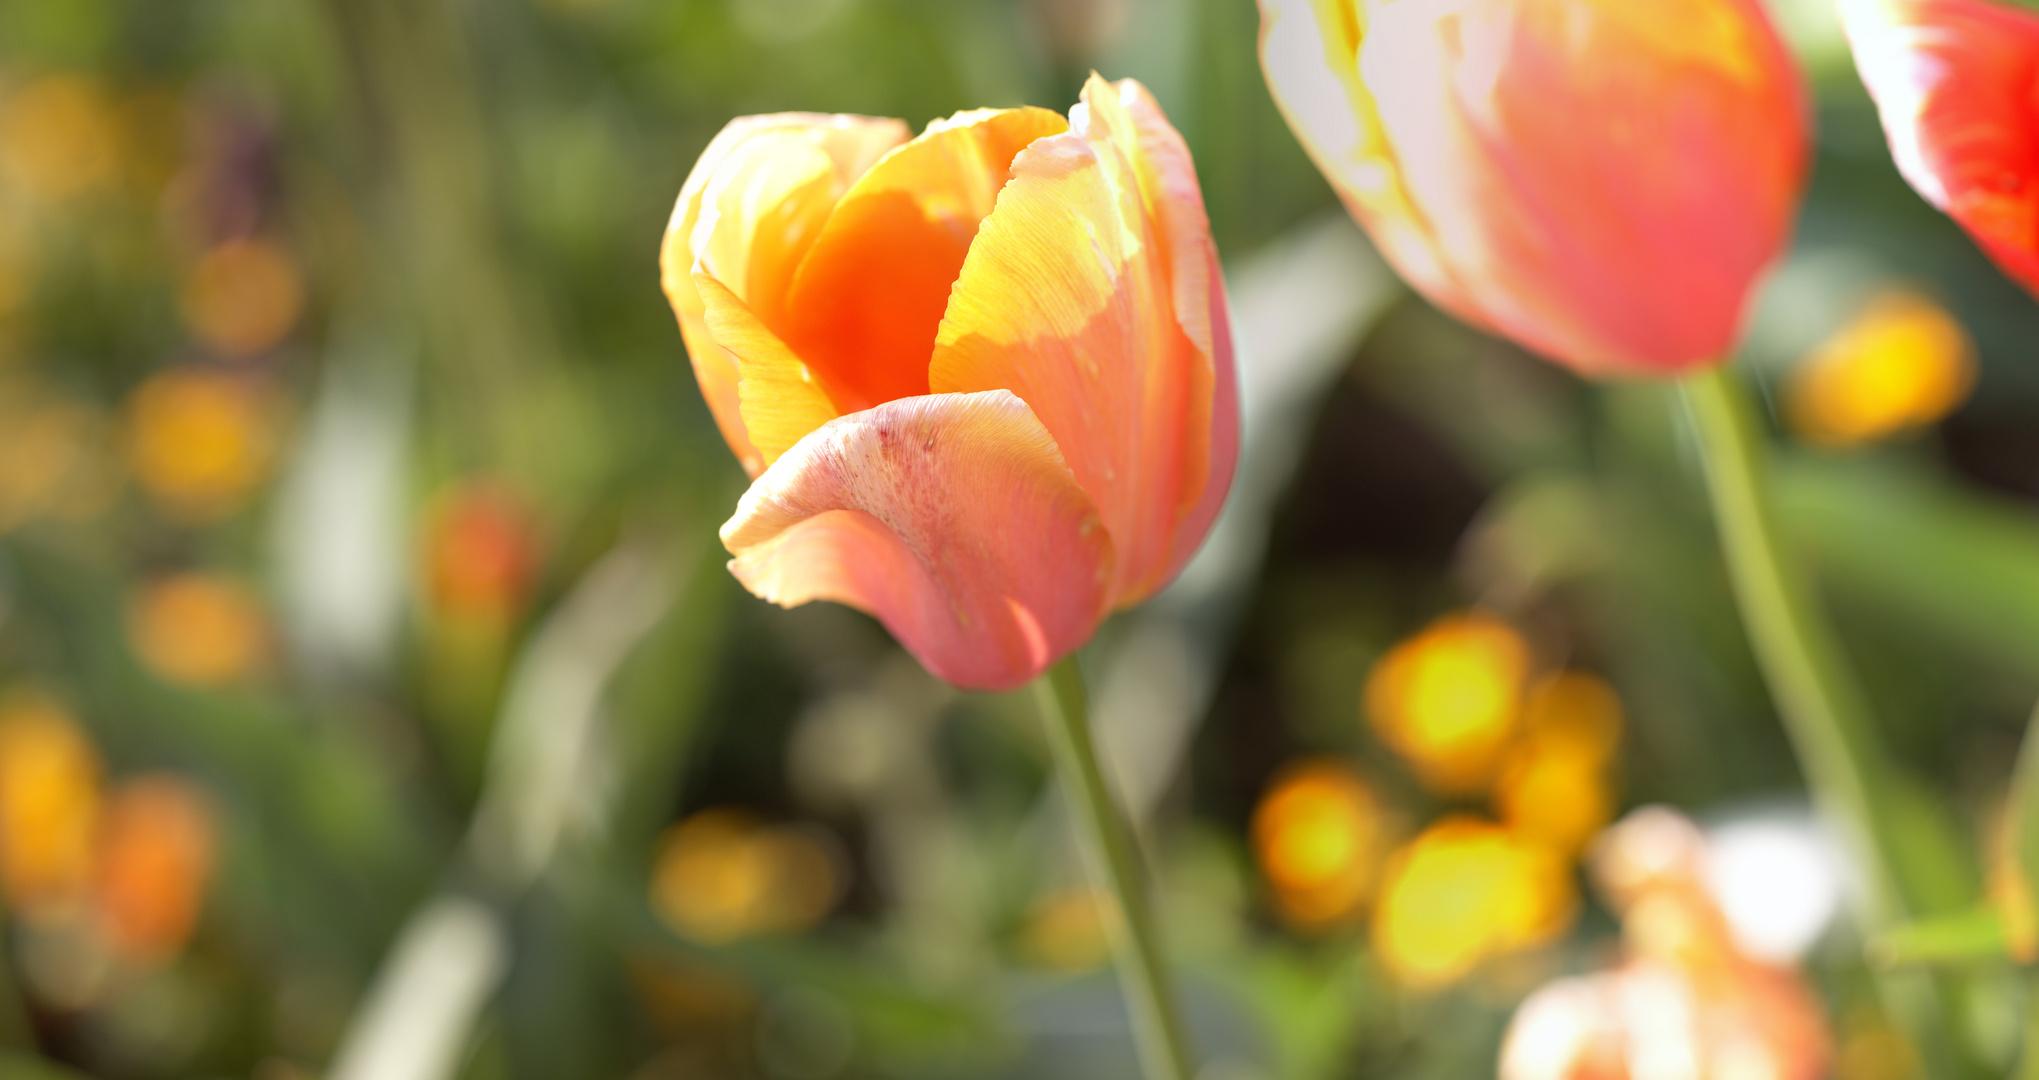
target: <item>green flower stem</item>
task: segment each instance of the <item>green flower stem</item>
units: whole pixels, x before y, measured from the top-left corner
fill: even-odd
[[[1117,966],[1147,1080],[1191,1080],[1194,1072],[1180,1012],[1146,894],[1144,871],[1128,821],[1100,766],[1092,735],[1084,682],[1074,655],[1062,661],[1034,683],[1039,706],[1048,728],[1057,769],[1095,878],[1116,905],[1116,918],[1108,919]]]
[[[1682,385],[1697,435],[1726,562],[1748,636],[1817,803],[1832,821],[1851,831],[1871,890],[1872,918],[1878,930],[1912,913],[1892,872],[1904,859],[1877,795],[1890,792],[1895,770],[1869,719],[1868,706],[1804,572],[1780,538],[1768,492],[1764,441],[1746,387],[1723,364],[1689,377]]]
[[[1921,895],[1910,889],[1904,814],[1919,806],[1872,723],[1867,700],[1795,554],[1782,542],[1767,488],[1765,439],[1746,385],[1723,364],[1685,379],[1683,388],[1700,447],[1725,560],[1746,631],[1813,796],[1824,817],[1845,832],[1867,887],[1866,934],[1872,938],[1921,913]],[[1948,986],[1922,972],[1885,972],[1876,979],[1885,1007],[1919,1052],[1927,1076],[1954,1076]]]

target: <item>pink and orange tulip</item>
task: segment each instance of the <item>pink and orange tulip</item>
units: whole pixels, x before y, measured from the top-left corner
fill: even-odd
[[[754,480],[722,534],[735,575],[755,594],[788,607],[823,598],[871,612],[933,673],[962,687],[1000,689],[1021,685],[1085,642],[1108,612],[1148,597],[1175,575],[1206,534],[1228,488],[1238,450],[1235,372],[1222,284],[1189,151],[1144,87],[1092,78],[1069,118],[1036,107],[959,113],[912,138],[899,120],[794,113],[736,119],[711,143],[685,183],[663,244],[662,275],[704,394],[725,438]]]
[[[2039,14],[1986,0],[1841,0],[1840,7],[1859,73],[1878,106],[1897,165],[1908,181],[1926,200],[1959,222],[2007,274],[2039,294],[2039,126],[2032,121],[2033,87],[2039,79]]]
[[[1786,243],[1807,167],[1806,92],[1758,0],[1263,0],[1262,60],[1274,96],[1304,146],[1400,274],[1440,307],[1587,375],[1668,375],[1721,360],[1736,343],[1754,282]]]

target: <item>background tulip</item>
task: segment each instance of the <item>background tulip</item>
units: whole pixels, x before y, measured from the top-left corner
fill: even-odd
[[[1735,345],[1754,280],[1785,244],[1806,168],[1805,94],[1798,75],[1755,0],[1263,0],[1262,58],[1271,90],[1303,144],[1401,274],[1441,307],[1589,375],[1667,374],[1718,360]]]
[[[1959,222],[2009,275],[2031,290],[2039,291],[2039,148],[2039,130],[2032,122],[2032,88],[2039,75],[2039,14],[1981,0],[1842,0],[1840,7],[1860,75],[1876,101],[1899,169],[1921,196]]]
[[[1229,484],[1238,445],[1233,365],[1222,285],[1189,152],[1143,87],[1091,78],[1070,118],[1033,108],[962,112],[910,140],[898,121],[793,114],[737,119],[710,145],[684,186],[662,249],[663,278],[712,411],[755,482],[722,532],[734,572],[755,594],[788,606],[829,598],[874,613],[932,672],[963,687],[1008,688],[1023,684],[1087,640],[1108,611],[1143,600],[1173,577],[1207,532]]]

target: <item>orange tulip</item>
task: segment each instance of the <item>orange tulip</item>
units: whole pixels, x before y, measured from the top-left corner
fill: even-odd
[[[2039,76],[2039,14],[1981,0],[1842,0],[1840,7],[1860,75],[1879,108],[1896,162],[1907,180],[1924,198],[1959,222],[2009,275],[2039,294],[2039,129],[2031,122],[2032,89]]]
[[[786,606],[827,598],[873,613],[933,673],[963,687],[1018,687],[1087,640],[1106,613],[1148,597],[1172,578],[1203,538],[1228,488],[1238,448],[1235,378],[1222,284],[1188,150],[1143,86],[1092,78],[1069,118],[1036,108],[963,112],[910,139],[898,120],[790,113],[736,119],[711,143],[684,186],[662,249],[662,275],[709,406],[754,483],[721,533],[735,574],[753,593]]]
[[[1734,346],[1755,279],[1785,245],[1807,165],[1806,91],[1758,0],[1263,0],[1262,57],[1272,92],[1303,144],[1400,273],[1442,308],[1588,375],[1669,374],[1719,360]]]

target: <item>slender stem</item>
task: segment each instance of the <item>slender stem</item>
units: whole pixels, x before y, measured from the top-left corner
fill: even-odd
[[[1748,636],[1815,800],[1825,819],[1846,832],[1867,888],[1866,930],[1873,935],[1917,914],[1917,899],[1905,891],[1906,854],[1899,809],[1904,779],[1871,723],[1869,706],[1805,572],[1780,537],[1767,486],[1765,443],[1748,391],[1738,376],[1719,366],[1690,377],[1682,385],[1698,438],[1729,576]],[[1951,1017],[1945,986],[1921,973],[1885,972],[1877,980],[1883,1003],[1926,1062],[1925,1075],[1950,1075],[1954,1049],[1945,1034]]]
[[[1882,925],[1909,913],[1891,871],[1902,858],[1876,798],[1895,770],[1868,720],[1868,707],[1803,571],[1782,542],[1769,499],[1764,445],[1746,388],[1723,365],[1687,378],[1683,387],[1697,434],[1728,570],[1749,638],[1816,800],[1831,819],[1852,831],[1874,894],[1872,918]]]
[[[1079,828],[1094,876],[1116,905],[1118,918],[1109,920],[1122,989],[1129,1007],[1146,1080],[1189,1080],[1194,1074],[1185,1033],[1154,919],[1148,905],[1142,864],[1124,813],[1101,768],[1092,737],[1087,700],[1081,673],[1073,656],[1062,661],[1034,684],[1053,747],[1056,767]]]

